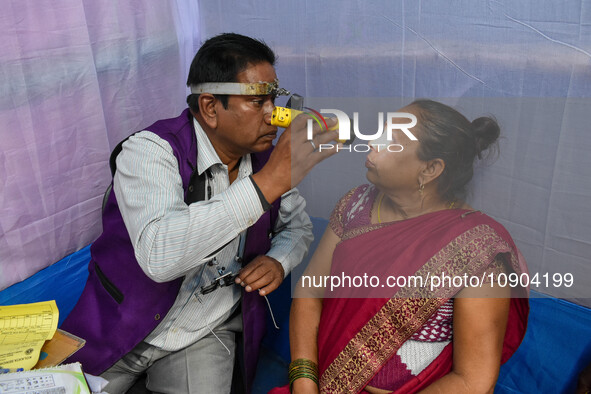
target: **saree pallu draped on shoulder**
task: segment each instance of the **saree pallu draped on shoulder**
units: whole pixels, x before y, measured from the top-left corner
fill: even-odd
[[[477,211],[447,210],[423,215],[415,218],[386,224],[362,226],[345,231],[333,254],[331,277],[339,277],[345,281],[351,277],[350,284],[341,282],[339,288],[326,289],[318,336],[320,378],[320,388],[322,393],[358,393],[396,352],[429,318],[441,306],[467,285],[489,283],[497,254],[504,257],[507,272],[527,273],[524,260],[505,228],[491,218]],[[513,287],[509,320],[503,350],[502,362],[506,361],[518,347],[525,332],[528,310],[527,289]],[[406,383],[404,392],[413,392],[433,382],[451,370],[451,343],[436,360],[412,381]],[[355,287],[355,278],[377,278]]]

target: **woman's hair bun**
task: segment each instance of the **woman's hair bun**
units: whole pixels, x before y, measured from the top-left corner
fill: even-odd
[[[472,178],[476,157],[483,159],[483,151],[486,151],[486,158],[494,158],[498,152],[497,140],[500,134],[500,128],[493,116],[480,117],[471,122],[463,115],[453,108],[442,103],[430,100],[415,100],[410,106],[418,120],[419,144],[417,151],[417,156],[421,161],[426,162],[435,159],[441,159],[445,164],[444,169],[437,179],[438,192],[442,199],[450,202],[456,199],[465,197],[467,185]]]
[[[480,159],[483,151],[484,151],[499,138],[500,132],[500,128],[496,120],[491,117],[480,117],[472,121],[472,130],[475,142],[476,153]]]

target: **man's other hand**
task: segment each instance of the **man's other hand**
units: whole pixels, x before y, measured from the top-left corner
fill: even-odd
[[[243,268],[241,270],[235,282],[245,287],[245,291],[249,292],[258,290],[260,295],[267,295],[279,287],[284,278],[284,270],[281,264],[273,258],[264,255],[260,255],[253,260]]]

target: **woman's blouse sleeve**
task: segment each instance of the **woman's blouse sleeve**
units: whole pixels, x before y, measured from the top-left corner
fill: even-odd
[[[332,212],[329,220],[329,224],[331,228],[338,237],[342,239],[345,229],[346,225],[345,220],[347,210],[350,205],[350,201],[355,191],[359,187],[355,187],[345,194],[338,202]]]

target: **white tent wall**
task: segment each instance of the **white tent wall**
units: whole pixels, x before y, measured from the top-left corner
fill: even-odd
[[[502,130],[498,159],[488,166],[478,163],[468,200],[472,205],[497,219],[508,228],[528,261],[531,276],[540,280],[531,289],[591,306],[591,213],[591,136],[588,118],[591,111],[591,1],[437,1],[311,1],[291,2],[222,0],[200,4],[201,31],[204,38],[223,32],[233,31],[261,38],[275,49],[279,56],[277,68],[281,85],[305,97],[307,105],[315,109],[336,108],[351,114],[356,111],[367,121],[360,129],[367,134],[377,131],[377,111],[394,111],[417,98],[432,98],[456,107],[470,119],[491,114],[499,120]],[[365,182],[365,154],[343,152],[316,167],[298,188],[307,199],[309,214],[327,218],[339,197],[352,187]],[[570,277],[575,285],[567,287]]]
[[[393,111],[417,98],[435,98],[458,108],[470,118],[493,113],[503,128],[499,158],[487,168],[477,168],[469,203],[505,224],[527,258],[531,273],[550,273],[549,285],[537,290],[591,306],[591,209],[591,163],[588,118],[591,111],[591,0],[457,1],[301,1],[297,2],[208,0],[111,2],[77,0],[24,2],[15,0],[4,3],[0,28],[0,178],[0,290],[92,242],[100,232],[100,202],[110,178],[107,162],[110,151],[120,139],[157,119],[177,115],[185,106],[185,82],[190,62],[202,40],[222,32],[238,32],[265,40],[280,55],[277,67],[281,85],[306,97],[307,104],[315,108],[341,108],[350,114],[358,110],[364,122],[362,129],[375,130],[376,111]],[[311,215],[327,218],[338,197],[350,188],[364,182],[364,154],[344,152],[317,167],[300,186]],[[551,281],[554,272],[574,275],[575,289]]]

